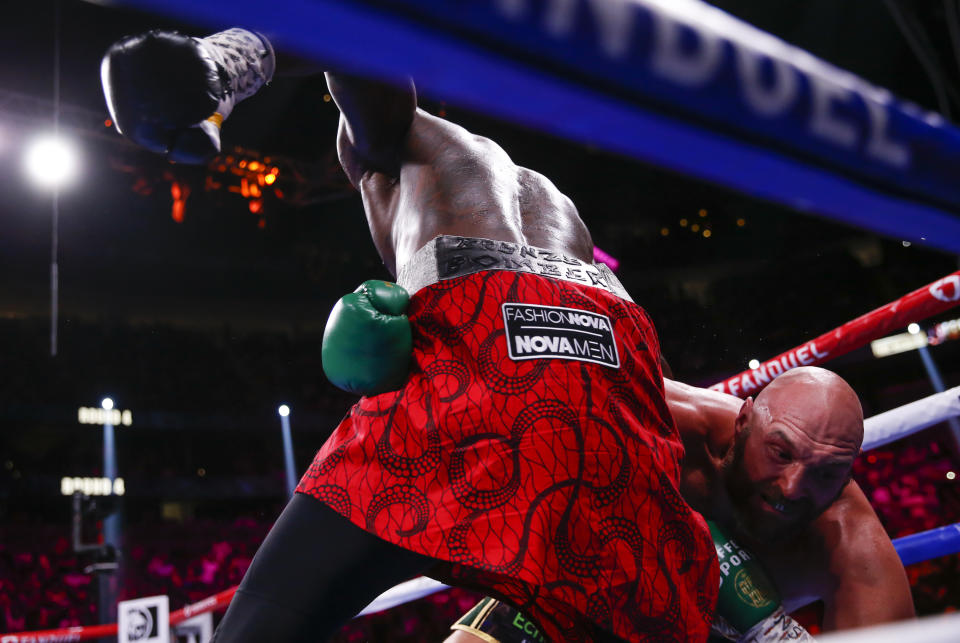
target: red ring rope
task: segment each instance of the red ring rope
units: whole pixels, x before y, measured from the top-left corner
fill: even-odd
[[[907,325],[930,317],[960,304],[960,269],[893,302],[874,310],[762,363],[757,369],[749,369],[714,385],[711,389],[741,397],[756,393],[778,376],[789,370],[800,366],[820,364],[854,350]]]
[[[99,625],[74,627],[40,631],[22,632],[7,634],[0,634],[0,643],[65,643],[107,637],[116,637],[118,633],[118,625],[115,623]],[[169,615],[169,622],[172,627],[196,615],[226,608],[238,588],[235,586],[172,612]]]

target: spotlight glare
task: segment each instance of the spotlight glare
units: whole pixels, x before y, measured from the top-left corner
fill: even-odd
[[[280,416],[285,417],[289,416],[290,412],[290,410],[288,406],[284,404],[285,405],[282,405],[278,408],[278,412]]]
[[[956,473],[953,471],[948,471],[946,474],[946,478],[949,480],[954,480],[956,477]]]
[[[750,361],[749,359],[748,365],[750,369],[755,369],[759,368],[760,364],[759,360],[755,359],[751,359]]]
[[[102,400],[101,406],[104,410],[110,410],[114,408],[114,402],[111,398],[107,397]]]
[[[910,323],[907,329],[910,334],[918,334],[920,331],[920,326],[916,323]]]
[[[33,142],[27,150],[25,158],[25,166],[28,174],[40,187],[54,188],[67,185],[75,177],[78,163],[77,153],[74,147],[64,139],[47,135]]]

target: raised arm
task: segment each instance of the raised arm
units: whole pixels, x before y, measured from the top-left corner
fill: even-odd
[[[404,144],[416,111],[417,97],[412,81],[402,87],[383,84],[370,80],[338,73],[325,73],[330,94],[340,110],[341,116],[338,137],[338,151],[341,163],[353,185],[359,187],[360,179],[368,172],[379,172],[395,178],[399,177]]]
[[[851,480],[838,503],[840,511],[836,517],[830,509],[816,523],[823,535],[829,567],[829,586],[823,589],[824,611],[823,625],[825,630],[847,629],[915,617],[915,613],[908,580],[902,564],[888,536],[858,485]]]

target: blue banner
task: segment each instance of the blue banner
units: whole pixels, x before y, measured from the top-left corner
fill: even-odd
[[[879,88],[702,2],[684,0],[381,0],[370,3],[459,34],[494,51],[504,52],[548,74],[571,77],[588,86],[638,102],[643,107],[736,134],[744,139],[824,164],[868,182],[899,190],[916,198],[960,207],[960,130],[949,125],[939,115],[901,101]]]
[[[423,93],[497,117],[726,186],[809,213],[826,216],[900,239],[960,253],[960,194],[960,132],[935,115],[898,100],[888,92],[697,0],[275,0],[269,6],[249,0],[126,0],[131,4],[218,28],[240,24],[269,34],[281,47],[300,51],[326,65],[386,79],[413,76]]]

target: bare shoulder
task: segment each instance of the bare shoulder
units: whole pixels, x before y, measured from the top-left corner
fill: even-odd
[[[766,552],[765,561],[777,570],[778,583],[783,584],[792,609],[814,599],[822,599],[831,605],[839,588],[850,579],[869,577],[869,567],[878,548],[882,549],[883,540],[889,541],[879,521],[856,482],[851,480],[834,503],[806,528],[798,532],[789,541],[779,544],[774,552]],[[795,594],[805,598],[794,606]]]
[[[818,555],[824,558],[826,574],[821,581],[819,594],[824,600],[824,630],[830,630],[864,626],[913,617],[915,614],[907,576],[896,550],[871,506],[855,481],[851,481],[836,502],[816,520],[812,527],[813,543]]]
[[[413,119],[407,141],[404,160],[408,162],[434,165],[443,160],[468,161],[474,158],[489,163],[506,164],[513,165],[509,157],[501,147],[489,138],[472,133],[464,127],[440,117],[434,116],[418,107]]]
[[[571,199],[564,195],[550,179],[535,171],[516,165],[503,148],[491,139],[472,133],[459,125],[417,110],[408,139],[404,157],[405,175],[418,185],[417,193],[421,195],[434,191],[443,198],[432,203],[444,203],[438,231],[465,230],[464,234],[524,243],[572,255],[588,263],[593,260],[592,239]],[[449,213],[461,207],[472,221],[468,227],[458,223],[450,225]]]
[[[812,534],[821,545],[828,550],[858,551],[866,549],[876,540],[889,540],[883,527],[865,495],[855,480],[850,480],[837,499],[811,526]]]
[[[875,512],[857,483],[851,480],[836,501],[815,520],[808,531],[806,546],[825,563],[824,570],[830,577],[831,584],[842,585],[847,578],[871,579],[876,575],[878,581],[885,565],[899,566],[899,561],[889,537]]]

